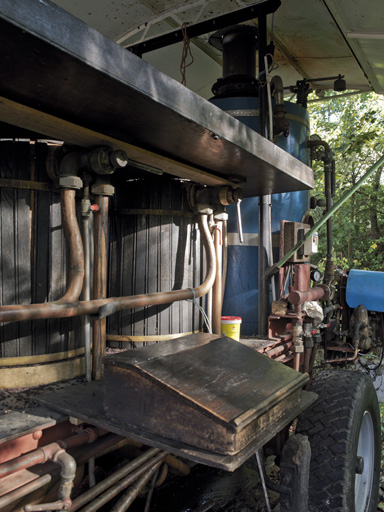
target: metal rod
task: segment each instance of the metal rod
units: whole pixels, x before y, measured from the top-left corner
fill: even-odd
[[[371,92],[366,90],[362,91],[358,90],[358,91],[349,92],[336,95],[328,96],[321,98],[308,100],[308,103],[322,102],[345,97],[358,95],[366,93],[367,93]]]
[[[155,465],[160,464],[167,454],[165,452],[161,452],[133,472],[132,472],[122,479],[121,476],[112,487],[108,486],[108,490],[83,509],[81,512],[95,512],[117,495],[141,476],[146,473]],[[98,486],[97,485],[89,491],[97,490]],[[72,506],[71,512],[78,509]]]
[[[214,235],[214,242],[216,258],[216,274],[215,281],[212,288],[212,333],[219,335],[221,334],[221,322],[222,300],[222,239],[222,222],[218,222],[215,227],[213,237]]]
[[[153,476],[149,490],[148,493],[145,505],[144,512],[149,512],[152,498],[153,493],[156,483],[159,472],[159,467]]]
[[[108,489],[117,482],[140,467],[150,459],[160,453],[160,449],[152,448],[146,452],[127,464],[123,467],[93,487],[82,494],[72,502],[71,512],[74,512],[82,507]]]
[[[155,305],[166,304],[179,301],[202,297],[211,289],[215,278],[216,270],[215,254],[214,247],[207,221],[207,216],[205,215],[199,217],[199,225],[206,253],[207,265],[207,270],[205,279],[203,283],[193,289],[172,290],[172,291],[138,295],[125,297],[119,297],[104,299],[99,299],[70,303],[60,303],[62,302],[40,304],[3,306],[0,307],[0,322],[6,322],[48,318],[68,318],[88,314],[99,314],[101,309],[104,308],[102,311],[103,316],[107,316],[117,311]]]
[[[223,220],[223,261],[222,282],[222,301],[224,298],[225,290],[227,274],[228,260],[228,231],[227,220]]]
[[[253,5],[201,22],[191,25],[187,27],[188,36],[190,39],[216,30],[257,18],[261,13],[266,14],[275,12],[281,3],[280,0],[268,0],[259,5]],[[179,29],[131,46],[129,48],[132,52],[140,56],[144,53],[168,46],[183,40],[183,31]]]
[[[324,216],[317,222],[314,225],[298,243],[275,264],[267,270],[267,275],[271,275],[277,272],[290,258],[299,248],[303,246],[306,241],[324,225],[327,221],[364,183],[381,165],[384,165],[384,154],[376,163],[372,165],[366,173],[361,177],[359,181],[344,194],[340,200],[336,202]]]
[[[125,512],[130,506],[142,490],[147,483],[159,469],[161,462],[159,462],[149,469],[147,473],[146,473],[132,485],[132,487],[127,491],[124,494],[121,498],[111,510],[111,512]]]
[[[260,455],[260,451],[259,449],[256,453],[256,457],[258,466],[259,473],[262,485],[265,498],[266,507],[268,512],[271,512],[271,509],[268,494],[265,480],[265,476],[263,463]]]

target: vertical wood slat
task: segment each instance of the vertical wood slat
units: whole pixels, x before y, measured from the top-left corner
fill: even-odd
[[[154,293],[158,291],[159,287],[159,266],[160,244],[160,226],[159,219],[154,216],[149,215],[148,222],[148,271],[150,276],[148,280],[148,293]],[[159,307],[157,306],[148,307],[147,324],[147,333],[155,335],[159,333],[158,317]],[[160,208],[161,201],[157,189],[151,186],[150,191],[149,207],[156,210]]]
[[[197,264],[195,259],[200,257],[200,249],[196,250],[193,245],[196,239],[192,236],[194,223],[191,218],[166,215],[149,215],[145,213],[135,215],[120,215],[116,213],[111,220],[112,245],[109,276],[110,282],[110,291],[112,296],[131,295],[137,293],[152,293],[190,287],[200,284],[200,260]],[[108,333],[129,336],[149,336],[175,334],[200,329],[199,314],[190,302],[185,302],[149,307],[140,310],[121,312],[111,317],[108,322]],[[191,212],[183,196],[182,185],[178,180],[157,179],[132,181],[127,184],[115,176],[117,180],[116,185],[115,209],[172,210]],[[130,346],[125,343],[119,346],[123,348]],[[116,346],[116,342],[110,342],[110,346]],[[115,270],[120,267],[119,276]],[[116,242],[121,235],[121,240]]]
[[[171,230],[170,223],[168,216],[161,216],[160,221],[161,225],[160,240],[160,291],[164,291],[172,289],[172,282],[171,280],[173,275],[172,270],[172,250],[170,230]],[[170,320],[171,312],[171,307],[160,307],[159,320],[159,334],[164,335],[172,332]],[[161,198],[161,208],[164,210],[171,210],[170,184],[168,182],[164,188],[163,187]]]
[[[59,298],[66,286],[66,244],[63,233],[58,193],[36,191],[32,193],[28,190],[0,188],[0,264],[1,304],[17,304],[40,303]],[[12,357],[64,352],[72,348],[79,348],[82,344],[78,319],[71,321],[45,320],[9,323],[0,327],[0,357]],[[31,151],[30,142],[0,142],[0,177],[27,180],[31,179]],[[46,170],[47,144],[36,142],[34,154],[35,162],[35,181],[50,182]],[[35,243],[31,246],[31,236]],[[32,207],[35,213],[32,217]],[[34,198],[34,205],[30,202]],[[34,262],[33,268],[30,261]]]
[[[35,197],[35,224],[31,227],[35,232],[34,260],[35,266],[33,270],[34,275],[33,303],[42,303],[49,300],[50,281],[49,280],[49,269],[51,253],[50,218],[50,207],[52,200],[52,193],[37,191]],[[39,320],[33,322],[35,349],[35,354],[42,354],[50,351],[50,320]],[[36,155],[35,172],[37,181],[45,181],[47,177],[45,167],[47,148],[45,144],[36,144]]]
[[[29,211],[29,194],[28,190],[2,189],[0,197],[1,205],[1,272],[2,304],[13,304],[29,302],[31,297],[30,280]],[[29,179],[29,143],[2,142],[0,152],[0,172],[2,178]],[[30,354],[31,345],[30,322],[25,322],[23,327],[17,324],[7,324],[1,327],[1,357],[12,357],[20,355],[20,351],[26,350]]]
[[[137,215],[136,220],[135,247],[134,259],[135,263],[134,282],[133,294],[145,294],[147,291],[147,281],[148,283],[147,268],[147,215]],[[146,308],[136,308],[134,311],[135,333],[140,336],[145,336],[145,316]],[[147,195],[148,193],[142,182],[136,195],[136,201],[139,197],[143,208],[146,209],[148,206]]]

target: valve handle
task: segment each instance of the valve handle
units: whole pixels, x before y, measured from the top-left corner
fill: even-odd
[[[244,242],[243,235],[242,222],[241,213],[240,202],[241,204],[241,199],[237,199],[236,202],[236,207],[237,223],[239,239],[240,243],[242,243]]]

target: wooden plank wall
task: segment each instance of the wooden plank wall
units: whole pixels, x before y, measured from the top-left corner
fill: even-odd
[[[0,305],[38,303],[56,300],[63,295],[66,285],[66,267],[67,249],[61,224],[60,195],[58,191],[32,190],[0,187]],[[0,326],[0,357],[18,357],[63,352],[81,347],[82,343],[79,317],[72,320],[44,320],[10,323]],[[7,178],[52,183],[46,172],[46,164],[47,144],[43,143],[31,144],[27,141],[1,141],[0,146],[0,178]]]
[[[131,295],[142,293],[150,293],[197,286],[204,279],[203,256],[198,229],[187,202],[182,182],[176,179],[158,178],[151,175],[150,179],[125,180],[116,181],[116,192],[111,213],[111,227],[109,289],[109,296]],[[117,313],[108,320],[108,333],[113,335],[128,336],[148,336],[174,334],[191,332],[201,328],[201,316],[197,308],[187,301],[167,305],[155,306]],[[129,342],[118,345],[128,349]],[[181,213],[165,214],[170,211]],[[111,346],[117,345],[111,341]]]

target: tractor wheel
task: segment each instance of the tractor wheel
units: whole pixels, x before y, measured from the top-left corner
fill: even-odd
[[[318,394],[318,400],[298,417],[297,431],[308,436],[311,446],[311,460],[309,484],[309,512],[337,511],[342,512],[374,512],[377,506],[380,469],[381,441],[380,414],[376,392],[371,381],[366,375],[357,372],[340,370],[322,372],[313,381],[311,390]]]

